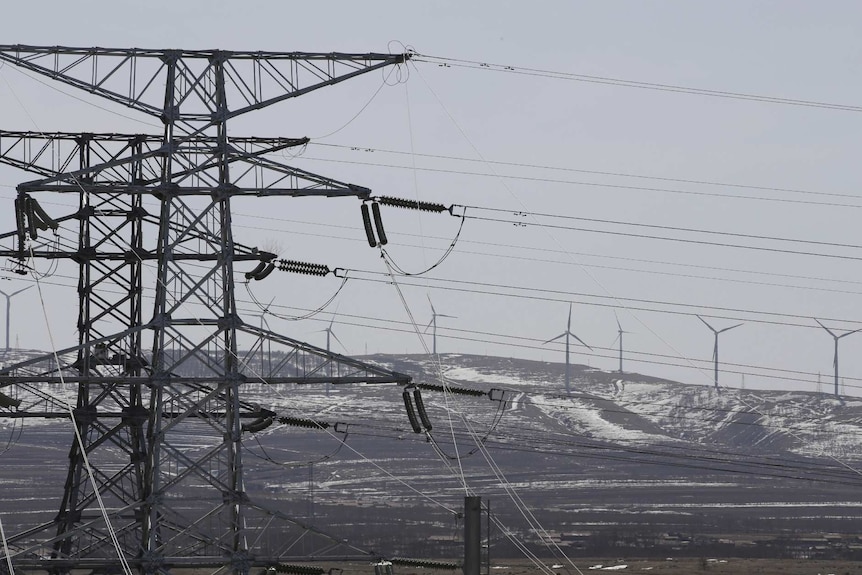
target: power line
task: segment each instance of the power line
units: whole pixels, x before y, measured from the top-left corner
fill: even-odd
[[[507,346],[521,349],[547,351],[546,347],[539,346],[543,339],[484,331],[444,327],[441,331],[450,333],[444,337],[455,340]],[[764,378],[813,384],[816,380],[803,378],[798,376],[816,377],[816,373],[772,367],[728,362],[723,362],[723,366],[740,368],[740,370],[725,369],[726,373],[737,374],[744,373]],[[712,361],[650,352],[642,352],[635,350],[627,350],[635,363],[692,369],[692,365],[678,362],[682,361],[708,363]],[[373,321],[381,323],[407,326],[410,323],[397,320],[383,320],[379,318],[345,313],[341,312],[339,318],[353,318],[359,321],[351,323],[340,319],[337,323],[343,325],[403,333],[413,333],[412,329],[392,327],[372,326],[368,322]],[[600,353],[580,351],[581,355],[603,359],[615,359],[617,350],[609,347],[594,346],[595,350],[609,353]],[[450,335],[452,333],[499,338],[532,343],[536,345],[495,341],[462,335]],[[269,308],[280,308],[295,309],[302,312],[315,311],[304,308],[296,308],[279,304],[270,304]],[[816,326],[808,326],[789,323],[763,321],[762,323],[816,328]],[[658,313],[683,313],[641,308],[628,308],[643,311],[652,311]],[[381,283],[389,283],[385,281],[354,277],[350,278]],[[751,370],[776,372],[780,375],[761,373],[753,374]],[[584,302],[577,302],[586,305],[614,306]],[[862,378],[846,377],[850,381],[862,381]],[[513,297],[527,297],[508,294],[492,294]],[[238,303],[254,304],[255,303],[238,299]],[[63,287],[74,287],[68,284],[54,283]],[[436,288],[432,286],[423,286],[435,289],[458,289],[456,288]],[[847,385],[852,388],[862,388],[862,385]],[[650,360],[641,357],[658,358]],[[560,302],[570,300],[551,300]],[[730,317],[725,319],[742,319]],[[546,298],[529,298],[533,299],[548,299]],[[707,315],[707,317],[723,317]]]
[[[654,224],[578,216],[532,212],[525,212],[517,210],[470,205],[463,205],[456,204],[456,206],[472,210],[476,210],[510,214],[519,217],[531,216],[536,217],[607,224],[692,233],[771,241],[856,249],[862,249],[862,245],[795,238],[743,233],[665,225]],[[498,221],[509,223],[522,223],[517,220],[509,220],[499,219]]]
[[[676,315],[695,316],[695,310],[704,309],[722,313],[732,313],[803,320],[810,320],[813,315],[787,313],[674,302],[642,298],[635,298],[522,286],[441,278],[423,277],[424,282],[444,283],[471,287],[434,286],[428,283],[419,283],[415,278],[406,277],[404,285],[415,287],[422,287],[476,294],[559,302],[569,302],[600,307],[624,308],[628,310],[643,311]],[[764,319],[756,317],[719,315],[714,314],[702,314],[712,318],[767,324],[819,329],[816,325]],[[580,300],[575,300],[568,296],[644,304],[683,308],[691,311],[663,310],[633,306],[624,306]],[[485,289],[471,289],[475,287],[513,290],[530,294],[540,293],[567,297],[563,299],[550,297],[489,291]],[[862,325],[862,321],[843,318],[826,318],[822,320],[856,326]],[[345,271],[375,276],[385,276],[385,273],[354,269],[349,269]],[[386,280],[350,275],[351,279],[381,283],[388,283]]]
[[[386,168],[437,173],[485,177],[504,180],[508,179],[535,182],[596,187],[606,189],[611,189],[654,192],[703,197],[716,197],[726,199],[751,200],[803,205],[860,209],[862,205],[852,204],[783,198],[767,198],[759,196],[749,196],[721,194],[710,192],[618,184],[571,180],[545,177],[526,176],[436,168],[379,163],[372,162],[302,156],[297,159],[313,161]]]
[[[547,351],[547,348],[540,345],[542,339],[483,331],[452,328],[441,328],[442,332],[451,332],[445,336],[452,340],[496,345],[525,350]],[[799,376],[817,377],[816,373],[765,366],[727,362],[723,362],[726,373],[755,375],[762,378],[815,385],[817,379],[808,379]],[[640,364],[692,369],[691,363],[679,363],[683,361],[708,364],[711,360],[684,357],[633,350],[627,350],[631,361]],[[356,322],[340,320],[336,322],[340,325],[400,333],[414,333],[413,329],[370,325],[369,322],[374,321],[385,324],[402,325],[406,326],[410,323],[397,320],[384,320],[374,317],[339,312],[339,318],[354,318]],[[615,359],[617,350],[608,347],[594,346],[595,352],[580,351],[580,355],[601,359]],[[278,304],[270,304],[270,308],[286,308],[303,312],[314,311],[304,308],[295,308]],[[490,340],[483,337],[469,337],[469,335],[499,338],[529,343],[518,343]],[[846,384],[847,388],[862,389],[862,385]],[[843,379],[860,382],[862,378],[848,377]],[[55,282],[51,284],[66,287],[73,287],[67,284],[59,284]],[[237,299],[238,303],[252,304],[254,303]],[[765,371],[778,374],[761,373]],[[52,283],[43,281],[43,285]]]
[[[758,251],[774,253],[781,253],[791,255],[797,255],[856,261],[862,261],[862,257],[837,254],[833,254],[759,246],[685,238],[680,238],[611,230],[592,229],[543,223],[535,224],[497,218],[466,215],[463,218],[476,220],[511,224],[521,226],[535,226],[547,229],[554,229],[611,235],[620,237],[658,240],[689,244]],[[628,224],[632,225],[646,225],[644,224]]]
[[[862,112],[862,106],[850,105],[820,101],[779,97],[732,91],[705,89],[664,83],[646,82],[601,76],[580,74],[540,69],[497,64],[469,60],[419,54],[415,54],[411,61],[429,63],[444,67],[457,67],[509,73],[530,76],[642,89],[749,101],[776,104],[854,112]]]
[[[561,250],[495,242],[486,242],[461,238],[458,244],[470,244],[508,249],[518,249],[542,253],[563,254],[601,259],[660,265],[762,276],[862,286],[862,282],[821,276],[819,277],[732,268],[685,263],[581,252],[568,252]],[[470,251],[459,248],[457,253],[486,257],[490,257],[593,268],[671,276],[684,278],[768,286],[852,294],[857,294],[858,290],[845,290],[737,279],[720,276],[702,276],[660,271],[652,269],[647,270],[605,266],[580,262],[541,259],[515,256],[508,253],[502,254]],[[245,226],[237,225],[238,228],[323,238],[334,240],[355,242],[360,236],[352,237],[336,236],[330,233],[318,234],[255,226]],[[324,224],[298,220],[248,214],[235,214],[249,218],[304,225],[355,231],[355,227],[328,223]],[[393,232],[389,235],[443,241],[451,243],[451,238],[402,232]],[[406,248],[429,249],[429,246],[398,243],[397,247]]]
[[[655,176],[626,172],[585,169],[519,162],[486,160],[447,155],[422,153],[376,148],[364,146],[346,145],[316,142],[311,142],[307,145],[369,153],[369,152],[472,163],[565,172],[671,182],[720,187],[766,191],[795,194],[845,198],[858,200],[862,198],[855,194],[828,192],[791,188],[722,182],[710,180]],[[749,198],[779,202],[782,198]],[[730,197],[722,194],[715,194],[716,197]],[[497,174],[487,174],[488,176],[497,177]]]

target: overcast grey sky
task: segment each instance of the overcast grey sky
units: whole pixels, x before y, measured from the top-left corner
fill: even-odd
[[[860,212],[859,112],[711,97],[550,78],[540,74],[415,62],[404,82],[382,87],[378,72],[309,95],[233,125],[231,135],[308,136],[313,140],[301,156],[286,159],[301,168],[372,188],[378,194],[509,211],[467,210],[470,215],[524,221],[529,227],[468,219],[453,254],[427,277],[404,280],[402,286],[411,310],[422,326],[430,320],[429,294],[438,312],[458,317],[440,320],[438,350],[562,361],[562,346],[540,344],[564,330],[569,300],[573,301],[573,331],[595,348],[609,348],[616,334],[615,307],[624,326],[628,350],[673,357],[642,357],[685,367],[629,362],[626,369],[706,385],[713,379],[710,364],[673,358],[711,359],[713,335],[689,312],[740,318],[746,325],[721,336],[721,361],[822,374],[825,390],[832,382],[832,339],[809,318],[835,318],[834,327],[862,328],[859,296],[862,249],[805,244],[765,244],[756,240],[513,215],[520,211],[859,245],[857,220]],[[17,3],[5,7],[1,27],[3,44],[296,51],[387,52],[408,44],[420,54],[531,69],[848,105],[862,102],[860,59],[862,7],[858,2],[558,2],[310,3],[262,2],[96,2]],[[366,245],[356,200],[256,199],[234,203],[237,241],[277,249],[280,256],[357,270],[325,314],[301,322],[268,318],[272,329],[324,346],[324,326],[338,309],[334,330],[350,354],[421,352],[417,336],[402,332],[408,317],[393,286],[359,279],[381,279],[386,269],[377,252]],[[109,112],[132,113],[60,85],[73,99],[5,65],[0,70],[0,127],[7,130],[156,132],[160,129]],[[435,262],[459,228],[456,218],[384,208],[392,258],[410,272]],[[287,317],[318,306],[339,288],[339,279],[276,274],[252,286],[256,297]],[[75,267],[66,265],[43,283],[56,344],[74,343]],[[45,348],[46,329],[35,288],[15,298],[13,334],[24,348]],[[559,225],[839,254],[849,259],[784,254],[567,230]],[[853,395],[862,377],[861,334],[841,340],[841,370]],[[14,186],[32,176],[0,166],[0,230],[12,230]],[[753,368],[732,368],[746,373],[746,386],[814,390],[816,385],[766,378]],[[615,352],[598,350],[596,355],[575,354],[574,361],[606,369],[616,369]],[[755,186],[761,189],[573,172],[579,170]],[[3,291],[25,288],[29,281],[3,271]],[[250,322],[257,313],[244,286],[237,293]],[[499,285],[527,287],[517,298],[459,290],[512,293]],[[782,316],[710,310],[705,306],[787,314]],[[739,387],[741,374],[726,374],[723,384]],[[663,308],[676,313],[629,311],[626,307]],[[673,305],[637,304],[623,298],[664,301]],[[716,329],[739,323],[732,319],[713,319]],[[757,318],[812,327],[753,323]],[[48,212],[64,213],[61,197]],[[379,323],[349,316],[377,317]]]

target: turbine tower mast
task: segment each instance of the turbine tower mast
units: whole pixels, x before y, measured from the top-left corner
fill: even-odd
[[[586,347],[592,351],[592,348],[571,331],[571,326],[572,304],[570,304],[566,331],[559,335],[544,342],[543,345],[547,344],[561,338],[565,337],[565,388],[568,396],[570,393],[570,337],[575,339],[582,345]]]
[[[7,538],[17,570],[65,575],[78,568],[104,573],[117,570],[119,553],[138,574],[167,574],[174,568],[225,568],[237,574],[307,557],[366,556],[368,552],[253,500],[245,490],[242,434],[273,421],[275,413],[243,399],[245,381],[257,381],[270,385],[324,383],[409,383],[410,378],[247,324],[238,313],[235,296],[235,266],[263,264],[271,271],[275,255],[238,243],[233,236],[232,207],[235,200],[305,196],[369,198],[369,189],[300,170],[271,159],[273,153],[308,142],[306,138],[229,137],[228,127],[235,118],[387,66],[404,63],[411,55],[48,47],[0,45],[0,60],[151,116],[164,126],[160,135],[0,132],[0,161],[40,176],[17,187],[16,230],[0,237],[13,243],[0,249],[0,256],[15,258],[22,273],[37,259],[70,260],[78,266],[78,344],[57,352],[59,366],[50,354],[0,369],[0,387],[17,386],[25,400],[16,415],[70,417],[76,430],[69,454],[68,474],[55,519]],[[260,338],[278,346],[286,359],[260,374],[240,351],[240,344]],[[70,416],[60,403],[31,400],[42,386],[77,384],[77,398]],[[48,194],[71,194],[79,202],[74,212],[52,219],[36,199]],[[71,248],[40,241],[38,233],[71,224],[78,244]],[[154,302],[144,317],[144,262],[155,264],[155,282],[147,286]],[[200,450],[185,448],[189,436],[198,438]]]
[[[714,369],[714,387],[717,391],[719,388],[719,369],[718,364],[719,335],[722,333],[740,326],[744,324],[738,324],[718,330],[714,328],[701,317],[698,314],[698,319],[706,325],[714,334],[714,349],[713,353]]]
[[[834,356],[833,360],[834,374],[834,393],[835,397],[840,397],[839,388],[839,371],[838,354],[839,340],[862,330],[862,328],[851,331],[838,335],[831,330],[818,320],[815,317],[814,320],[834,339]]]

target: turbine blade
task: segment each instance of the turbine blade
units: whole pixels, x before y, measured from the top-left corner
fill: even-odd
[[[816,322],[833,337],[837,337],[832,330],[831,330],[816,318],[813,318],[815,322]]]
[[[721,333],[740,326],[744,324],[740,323],[723,329],[718,331],[717,333]]]
[[[31,285],[16,291],[9,295],[10,298],[34,286]]]
[[[346,347],[335,334],[331,332],[332,337],[338,342],[345,351],[347,351],[347,349]]]
[[[430,295],[426,294],[426,296],[429,302],[429,304],[432,310],[432,314],[436,315],[436,311],[430,298]]]
[[[593,349],[576,335],[574,333],[568,332],[568,335],[570,335],[584,346],[591,350],[592,351]]]
[[[839,339],[853,334],[858,332],[862,331],[862,328],[858,328],[860,329],[853,330],[841,335],[842,336],[838,336]]]
[[[564,333],[555,337],[544,342],[543,343],[542,345],[544,345],[551,342],[559,339],[566,336],[568,334]]]
[[[715,332],[715,329],[700,316],[698,315],[696,315],[697,318],[712,331]]]
[[[614,310],[614,313],[619,332],[623,333],[616,310]]]

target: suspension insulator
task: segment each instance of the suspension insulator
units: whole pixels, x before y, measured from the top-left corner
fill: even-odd
[[[42,228],[46,230],[49,228],[55,231],[58,229],[59,225],[55,220],[48,215],[42,207],[38,203],[35,199],[31,199],[32,208],[35,215],[40,219],[42,223],[46,227]]]
[[[327,276],[331,271],[326,265],[292,260],[282,260],[278,260],[278,269],[281,271],[318,276]]]
[[[26,225],[26,221],[24,205],[25,196],[19,195],[14,201],[16,221],[19,241],[19,251],[23,251],[24,247],[25,236],[27,232]]]
[[[246,273],[245,274],[245,278],[250,280],[250,279],[254,278],[259,274],[266,268],[267,264],[266,262],[260,261],[254,269]]]
[[[243,432],[247,432],[256,433],[264,430],[272,425],[273,421],[273,417],[268,417],[264,418],[258,419],[250,423],[242,424],[241,429]]]
[[[368,243],[369,243],[370,247],[377,247],[377,243],[375,238],[368,207],[364,202],[361,206],[361,210],[363,221]]]
[[[421,433],[422,429],[416,415],[413,405],[410,392],[406,390],[402,394],[408,418],[414,433]]]
[[[276,267],[275,263],[270,262],[266,264],[263,270],[257,274],[253,276],[253,279],[259,281],[264,279],[269,276]]]
[[[28,227],[28,231],[31,239],[35,241],[38,237],[38,233],[35,218],[33,214],[32,199],[29,197],[25,197],[24,202],[24,207],[27,218]]]
[[[448,392],[454,394],[473,396],[478,397],[488,395],[487,392],[472,389],[438,385],[430,384],[417,384],[417,387],[426,390],[440,392]]]
[[[372,212],[374,220],[375,227],[379,241],[379,245],[386,245],[388,242],[384,229],[381,216],[379,203],[375,202],[372,205]]]
[[[428,417],[420,390],[418,388],[414,390],[413,395],[416,407],[417,412],[423,427],[428,431],[432,431],[432,426]]]
[[[435,569],[446,569],[453,570],[462,568],[458,563],[456,563],[430,560],[394,557],[388,560],[394,565],[409,567],[419,567]]]
[[[21,400],[15,399],[0,392],[0,408],[6,408],[17,407],[21,404]]]
[[[279,573],[294,575],[322,575],[326,572],[323,568],[299,565],[282,564],[278,564],[269,568]]]
[[[290,417],[282,417],[278,418],[278,423],[285,425],[300,427],[312,429],[325,429],[330,427],[329,423],[315,420]]]
[[[376,199],[380,204],[395,207],[407,209],[413,209],[423,211],[435,212],[437,213],[447,211],[447,208],[442,204],[405,199],[385,196],[382,196]]]

